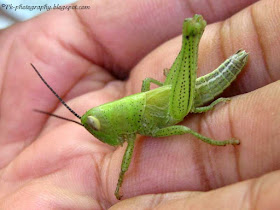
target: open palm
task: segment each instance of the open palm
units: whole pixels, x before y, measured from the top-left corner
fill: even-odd
[[[164,81],[163,69],[171,66],[180,48],[181,40],[180,32],[183,19],[194,15],[189,12],[180,10],[176,4],[171,12],[175,18],[170,18],[165,15],[173,1],[167,1],[156,16],[150,17],[150,6],[137,3],[127,4],[116,1],[109,5],[98,1],[84,1],[82,5],[92,5],[90,10],[62,12],[54,11],[24,23],[16,25],[0,32],[0,67],[0,97],[0,209],[96,209],[107,208],[117,202],[114,193],[125,147],[114,148],[97,140],[82,127],[70,122],[64,121],[34,112],[33,109],[40,109],[73,119],[73,115],[61,105],[36,75],[29,63],[34,64],[48,82],[73,110],[81,115],[90,108],[140,91],[142,79],[149,77]],[[138,137],[131,165],[125,176],[122,191],[123,199],[143,194],[164,193],[162,200],[183,199],[195,204],[201,193],[166,193],[186,190],[191,191],[206,191],[217,188],[224,189],[223,194],[216,190],[213,195],[203,194],[205,203],[211,204],[218,196],[236,193],[234,199],[240,200],[245,194],[238,196],[238,186],[244,186],[244,193],[251,182],[233,185],[232,189],[224,186],[275,171],[264,178],[270,180],[272,192],[279,197],[280,139],[279,127],[280,121],[280,82],[274,82],[280,79],[280,60],[279,22],[273,20],[280,17],[279,1],[261,1],[247,8],[228,20],[208,26],[202,38],[199,51],[199,75],[203,75],[215,69],[221,62],[241,47],[250,53],[249,63],[233,85],[223,95],[231,96],[247,93],[233,98],[229,103],[217,105],[214,110],[204,114],[188,115],[183,124],[206,136],[221,140],[233,137],[240,139],[241,145],[221,147],[208,145],[189,135],[175,136],[164,138]],[[132,205],[155,205],[156,195],[153,200],[144,196],[143,200],[136,199],[131,202],[120,202],[116,207],[132,209]],[[208,12],[206,7],[194,12],[202,13],[205,19],[214,22],[225,19],[229,12],[219,11],[216,18]],[[243,5],[233,5],[229,6],[233,14],[253,1],[243,1]],[[138,15],[129,13],[128,9],[142,8]],[[270,206],[280,201],[270,198]],[[126,77],[131,72],[127,80],[119,80]],[[179,36],[167,42],[171,37]]]

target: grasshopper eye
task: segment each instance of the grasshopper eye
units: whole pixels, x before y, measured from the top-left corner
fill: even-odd
[[[97,131],[100,130],[100,126],[101,128],[99,120],[95,117],[93,116],[88,116],[87,118],[87,122],[90,127]]]

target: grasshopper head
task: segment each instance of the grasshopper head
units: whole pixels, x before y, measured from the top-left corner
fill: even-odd
[[[65,102],[53,89],[46,81],[32,63],[31,65],[39,77],[47,87],[60,101],[69,111],[79,119],[81,120],[81,123],[77,122],[78,121],[73,120],[44,111],[40,110],[34,109],[34,111],[52,116],[58,118],[76,123],[80,125],[85,127],[90,133],[103,142],[108,144],[111,145],[119,145],[123,143],[123,136],[120,135],[113,124],[114,123],[114,119],[108,119],[108,116],[110,116],[110,112],[107,111],[98,107],[93,108],[88,111],[81,117],[72,109],[68,106]]]
[[[117,134],[112,125],[109,121],[106,116],[106,112],[105,114],[98,106],[87,111],[81,118],[81,122],[82,124],[90,133],[101,141],[110,145],[118,145],[122,144],[123,141],[121,137]]]

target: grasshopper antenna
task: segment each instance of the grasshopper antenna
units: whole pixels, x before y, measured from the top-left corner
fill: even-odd
[[[81,117],[69,107],[61,97],[55,92],[45,80],[39,72],[31,62],[31,65],[40,78],[44,83],[51,91],[60,101],[70,112],[78,118],[81,119]],[[66,119],[70,121],[73,121],[66,118],[61,117],[50,113],[38,110],[35,110],[35,111],[46,114],[57,117],[61,119]],[[78,122],[74,121],[75,122],[77,123]]]
[[[82,124],[74,120],[69,119],[58,115],[56,115],[52,113],[36,109],[33,109],[33,111],[40,113],[49,115],[50,116],[54,117],[68,121],[73,122],[82,126],[84,126]]]

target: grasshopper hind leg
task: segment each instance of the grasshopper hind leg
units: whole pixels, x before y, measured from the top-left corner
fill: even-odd
[[[217,100],[213,101],[210,105],[201,107],[193,107],[191,111],[189,112],[194,113],[199,113],[206,112],[212,110],[215,106],[216,105],[219,103],[224,102],[228,102],[232,99],[228,98],[218,98]]]
[[[204,136],[196,132],[185,126],[179,125],[173,125],[175,126],[170,126],[165,128],[159,129],[155,134],[156,137],[160,137],[176,135],[181,135],[186,134],[188,133],[193,135],[206,143],[213,145],[219,146],[223,146],[228,144],[235,145],[240,143],[239,140],[233,138],[228,140],[220,141],[215,140]]]

